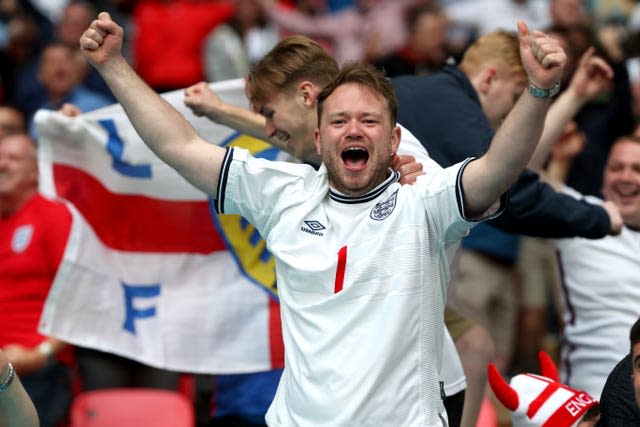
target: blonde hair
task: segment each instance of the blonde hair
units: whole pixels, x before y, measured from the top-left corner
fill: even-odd
[[[246,87],[246,93],[252,105],[264,104],[275,92],[286,91],[301,80],[308,80],[322,88],[331,81],[339,72],[339,68],[334,58],[326,52],[322,46],[308,37],[296,35],[282,39],[253,67],[247,78]]]
[[[519,40],[515,33],[502,30],[497,30],[482,36],[472,43],[466,50],[458,67],[468,76],[473,76],[482,70],[483,66],[492,65],[502,69],[509,73],[516,74],[526,77],[526,73],[522,64],[519,48]]]

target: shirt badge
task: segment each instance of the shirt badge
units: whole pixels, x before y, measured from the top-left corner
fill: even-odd
[[[33,225],[29,224],[18,227],[15,231],[12,238],[11,245],[12,250],[16,253],[20,253],[24,252],[29,245],[32,239],[33,233]]]
[[[386,219],[393,211],[396,205],[398,189],[385,201],[377,203],[370,213],[370,217],[375,220],[380,221]]]

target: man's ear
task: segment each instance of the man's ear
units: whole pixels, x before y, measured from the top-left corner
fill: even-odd
[[[313,107],[315,108],[316,103],[317,95],[320,91],[320,88],[310,81],[306,80],[300,83],[298,89],[300,94],[302,95],[304,104],[309,108]]]
[[[392,130],[391,141],[392,154],[393,153],[397,153],[399,146],[401,138],[401,129],[399,126],[395,126]]]
[[[321,157],[321,140],[320,133],[318,128],[314,129],[314,141],[316,148],[316,152],[319,157]]]
[[[497,75],[497,70],[493,67],[486,67],[471,80],[478,93],[485,95],[484,94],[488,93],[492,83],[495,82]]]

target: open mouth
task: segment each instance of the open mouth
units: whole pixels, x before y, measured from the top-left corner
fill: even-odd
[[[618,196],[623,200],[632,200],[639,196],[640,194],[640,190],[636,189],[622,189],[618,188],[616,192],[617,192]]]
[[[365,148],[361,147],[349,147],[341,152],[341,157],[347,169],[354,169],[358,170],[364,168],[368,162],[369,156],[368,152]]]

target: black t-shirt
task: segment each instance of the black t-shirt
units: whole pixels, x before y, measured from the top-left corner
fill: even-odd
[[[619,362],[609,375],[604,386],[600,400],[600,404],[601,418],[596,427],[636,427],[640,426],[640,412],[636,403],[633,385],[631,376],[632,372],[631,354],[629,354]]]

